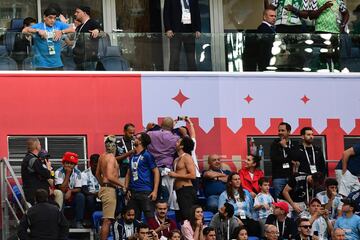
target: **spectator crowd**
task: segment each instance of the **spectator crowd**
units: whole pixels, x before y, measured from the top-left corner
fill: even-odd
[[[115,239],[173,239],[200,240],[217,239],[221,240],[240,239],[312,239],[316,240],[331,239],[360,239],[360,218],[357,214],[360,209],[360,184],[357,176],[360,174],[360,143],[344,151],[342,158],[336,166],[336,179],[327,177],[327,166],[320,146],[314,145],[313,129],[305,126],[301,131],[302,142],[296,142],[290,138],[291,126],[284,121],[278,125],[278,139],[274,140],[270,148],[270,159],[272,163],[272,179],[265,177],[260,165],[263,160],[257,149],[252,149],[237,173],[223,167],[219,154],[210,154],[208,158],[208,169],[200,172],[196,156],[196,133],[190,117],[179,117],[175,119],[166,116],[159,125],[149,122],[145,132],[136,133],[135,127],[132,123],[125,124],[123,137],[107,136],[104,141],[105,153],[91,155],[88,168],[81,172],[77,167],[79,158],[77,154],[72,152],[64,153],[61,167],[54,170],[51,163],[49,153],[42,149],[40,142],[37,138],[30,138],[27,142],[28,152],[23,160],[21,168],[23,187],[27,203],[31,206],[21,220],[18,230],[18,238],[23,239],[66,239],[69,227],[76,228],[92,227],[91,217],[95,211],[102,213],[102,225],[100,229],[100,239],[107,239],[110,235]],[[69,205],[74,212],[70,215],[63,209]],[[182,127],[174,128],[177,123],[184,123]]]

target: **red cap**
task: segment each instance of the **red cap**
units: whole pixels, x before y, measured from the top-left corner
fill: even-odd
[[[62,163],[67,162],[74,163],[76,166],[78,163],[78,155],[76,153],[70,152],[65,152],[62,159]]]
[[[289,213],[289,207],[287,203],[285,202],[276,202],[278,203],[273,203],[274,206],[279,208],[285,211],[286,214]]]

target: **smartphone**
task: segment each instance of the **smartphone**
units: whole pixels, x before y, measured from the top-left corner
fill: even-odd
[[[314,231],[313,235],[315,236],[319,236],[319,235],[318,231]]]

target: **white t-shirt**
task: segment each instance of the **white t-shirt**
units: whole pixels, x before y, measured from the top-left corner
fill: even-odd
[[[201,177],[200,170],[199,172],[199,167],[197,157],[195,152],[196,150],[196,139],[194,138],[191,139],[194,141],[194,148],[192,152],[192,158],[195,165],[196,177],[199,177],[197,178]]]

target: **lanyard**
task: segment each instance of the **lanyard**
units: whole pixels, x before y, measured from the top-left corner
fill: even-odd
[[[227,240],[230,240],[230,219],[228,219],[227,224]]]
[[[189,0],[181,0],[182,6],[184,9],[190,9],[189,2]]]
[[[123,146],[124,146],[126,154],[128,151],[129,151],[127,147],[123,138],[121,138]],[[133,141],[131,141],[131,150],[134,148],[133,143]]]
[[[288,155],[286,154],[285,149],[286,148],[282,148],[284,158],[287,158]],[[289,143],[288,147],[291,148],[291,141],[289,138]]]
[[[47,32],[54,32],[54,26],[51,27],[51,31],[48,31],[45,23],[43,23],[44,27],[44,30]]]
[[[284,219],[281,233],[281,235],[279,236],[283,237],[284,233],[286,218],[285,216],[285,221]],[[279,232],[280,232],[278,220],[276,220],[276,225]]]
[[[314,163],[314,164],[311,164],[308,153],[305,146],[303,144],[305,153],[308,163],[310,164],[308,165],[315,165],[315,154],[314,148],[315,147],[311,146],[312,147],[312,151],[313,159],[312,159]]]
[[[87,22],[90,18],[86,20],[81,26],[78,31],[75,32],[75,37],[74,38],[76,43],[79,34],[81,34],[81,31]],[[75,46],[75,43],[74,44]]]
[[[155,219],[156,221],[159,225],[160,228],[161,225],[160,221],[157,216],[157,215],[155,215]],[[169,226],[167,229],[169,233],[170,231]],[[161,233],[162,237],[164,235],[162,230]],[[165,218],[165,220],[166,220],[166,219]],[[164,222],[165,224],[165,221]]]
[[[131,159],[131,163],[135,163],[133,164],[136,165],[136,169],[135,170],[137,169],[139,161],[143,159],[143,154],[141,154],[141,155],[137,157],[136,162],[135,162],[134,158],[135,160],[136,156],[133,156]]]
[[[309,193],[309,188],[307,178],[308,177],[307,175],[305,179],[306,183],[306,196],[307,200],[306,204],[309,204],[309,199],[310,201],[309,196],[310,198]],[[314,191],[312,191],[312,197],[313,199],[313,195]]]

